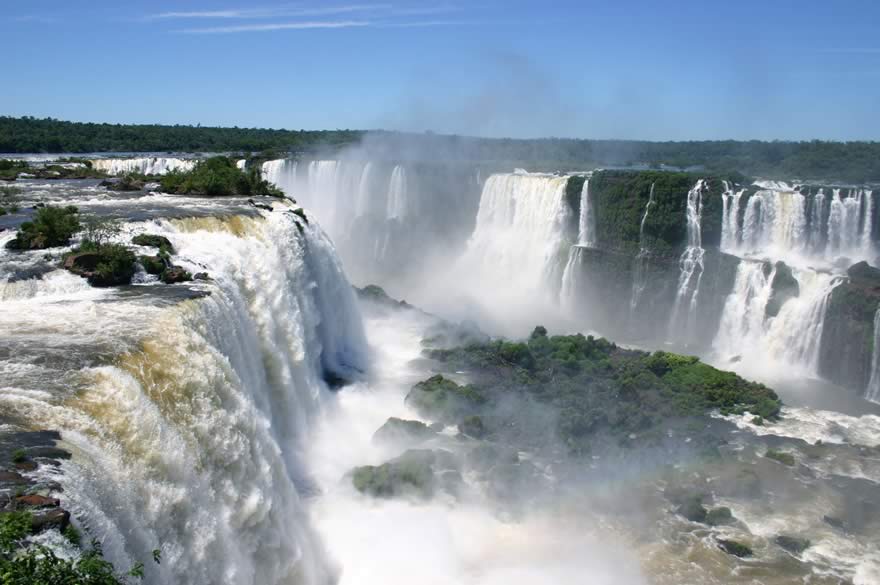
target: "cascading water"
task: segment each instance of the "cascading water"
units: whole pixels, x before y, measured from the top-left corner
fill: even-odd
[[[650,209],[654,204],[654,190],[655,184],[651,183],[648,202],[646,203],[645,210],[640,223],[639,238],[639,245],[640,249],[634,261],[634,266],[633,283],[630,304],[630,316],[633,316],[639,304],[642,295],[647,285],[646,276],[646,265],[650,252],[646,244],[644,236],[645,225],[647,220]]]
[[[741,228],[737,223],[740,195],[725,195],[722,231],[722,251],[744,255],[767,255],[799,264],[802,260],[832,262],[841,256],[852,260],[874,260],[875,250],[872,238],[874,207],[872,190],[851,189],[844,195],[841,189],[834,189],[829,202],[821,188],[810,200],[803,190],[797,190],[778,184],[775,188],[762,189],[749,197]]]
[[[583,183],[580,202],[578,236],[577,245],[592,247],[595,242],[595,224],[594,213],[590,199],[589,178],[586,178]]]
[[[875,313],[873,324],[873,342],[870,379],[866,390],[865,397],[873,402],[880,403],[880,307]]]
[[[94,169],[113,175],[118,175],[130,173],[136,173],[148,175],[162,175],[174,171],[188,171],[193,169],[198,161],[190,159],[159,157],[141,157],[139,158],[113,159],[96,159],[91,162]]]
[[[746,190],[734,191],[728,182],[724,180],[724,191],[722,194],[723,201],[721,247],[722,251],[728,251],[735,250],[739,247],[741,232],[739,225],[740,205],[742,196]]]
[[[84,286],[82,280],[66,272],[51,273],[29,286],[7,282],[0,310],[0,330],[11,332],[0,340],[4,381],[0,401],[5,413],[38,428],[57,428],[73,457],[55,478],[63,486],[65,503],[87,533],[105,540],[105,553],[119,568],[150,557],[152,549],[162,549],[163,564],[148,568],[147,582],[266,584],[291,582],[322,585],[334,579],[298,496],[309,485],[302,457],[304,438],[328,391],[322,377],[354,377],[366,367],[366,340],[354,296],[331,246],[314,222],[296,227],[293,214],[277,211],[258,218],[208,218],[162,221],[147,228],[170,239],[178,253],[174,261],[192,270],[208,268],[214,283],[198,285],[209,295],[182,302],[164,300],[163,292],[186,291],[179,288],[134,287],[144,293],[125,295]]]
[[[680,259],[680,273],[675,300],[669,326],[671,340],[689,341],[695,323],[699,292],[703,270],[703,260],[705,252],[702,246],[701,226],[703,205],[703,194],[707,186],[705,180],[701,180],[688,192],[686,213],[687,229],[687,247]]]
[[[572,239],[569,234],[572,214],[564,199],[565,187],[569,178],[550,175],[514,173],[493,175],[486,181],[481,198],[474,232],[455,269],[476,297],[506,307],[518,306],[522,308],[554,305],[562,280],[563,264]]]
[[[794,368],[799,374],[813,377],[818,375],[819,351],[828,300],[833,289],[841,283],[841,278],[807,269],[792,269],[792,275],[798,284],[799,296],[786,300],[775,317],[768,314],[768,306],[773,294],[773,285],[778,269],[760,261],[743,260],[738,267],[734,287],[725,303],[718,332],[713,343],[713,351],[719,360],[728,363],[732,359],[742,363],[741,368],[757,375],[778,375]]]

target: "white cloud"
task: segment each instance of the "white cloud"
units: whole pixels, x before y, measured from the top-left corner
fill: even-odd
[[[348,5],[328,6],[311,8],[291,7],[217,10],[193,11],[173,11],[150,15],[147,19],[161,19],[165,20],[180,19],[260,19],[280,17],[315,16],[389,10],[393,7],[389,4],[350,4]]]
[[[346,21],[318,21],[239,25],[183,29],[174,32],[189,34],[226,34],[252,32],[261,32],[287,30],[330,29],[335,29],[372,26],[370,22],[364,21],[344,20]]]

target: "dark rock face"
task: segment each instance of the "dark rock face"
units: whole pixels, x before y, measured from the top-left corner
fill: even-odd
[[[837,384],[862,391],[867,387],[870,376],[874,334],[874,316],[880,304],[880,270],[869,266],[866,262],[859,262],[848,269],[848,280],[835,288],[830,295],[821,340],[819,374]]]
[[[797,281],[794,277],[791,270],[785,263],[780,261],[775,264],[776,271],[771,286],[772,292],[766,308],[766,312],[767,316],[776,317],[784,304],[788,299],[799,297],[799,285]]]

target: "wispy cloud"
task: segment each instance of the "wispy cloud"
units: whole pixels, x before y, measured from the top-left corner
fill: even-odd
[[[389,4],[351,4],[347,5],[316,7],[312,8],[292,7],[241,9],[194,11],[173,11],[150,15],[146,18],[153,20],[194,19],[262,19],[282,17],[297,17],[318,16],[387,10],[393,7]]]
[[[13,21],[21,23],[29,23],[52,24],[58,22],[58,18],[56,17],[40,15],[24,15],[14,18]]]
[[[317,21],[238,25],[182,29],[173,32],[188,34],[225,34],[287,30],[330,29],[336,29],[371,26],[369,21],[345,20],[343,21]]]

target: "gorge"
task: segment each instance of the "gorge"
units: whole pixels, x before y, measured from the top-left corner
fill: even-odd
[[[120,570],[161,551],[161,563],[146,566],[147,583],[412,583],[578,583],[586,572],[595,583],[874,583],[880,574],[877,498],[880,415],[877,396],[880,213],[872,190],[861,186],[773,183],[693,172],[611,169],[539,174],[490,162],[379,156],[358,146],[325,155],[266,160],[236,157],[239,170],[257,169],[287,197],[169,195],[148,186],[134,193],[112,191],[95,179],[17,179],[19,211],[0,218],[0,322],[1,434],[56,430],[70,458],[52,466],[32,450],[34,490],[57,495],[82,534],[101,539],[105,556]],[[60,267],[59,260],[74,244],[42,250],[7,250],[5,245],[40,206],[76,205],[81,215],[117,219],[123,227],[113,240],[129,245],[138,234],[168,238],[174,265],[208,278],[167,285],[139,267],[130,286],[99,289]],[[110,174],[186,172],[197,161],[164,156],[93,160],[90,167]],[[69,556],[78,553],[51,530],[32,537]],[[134,243],[137,254],[155,253]]]

